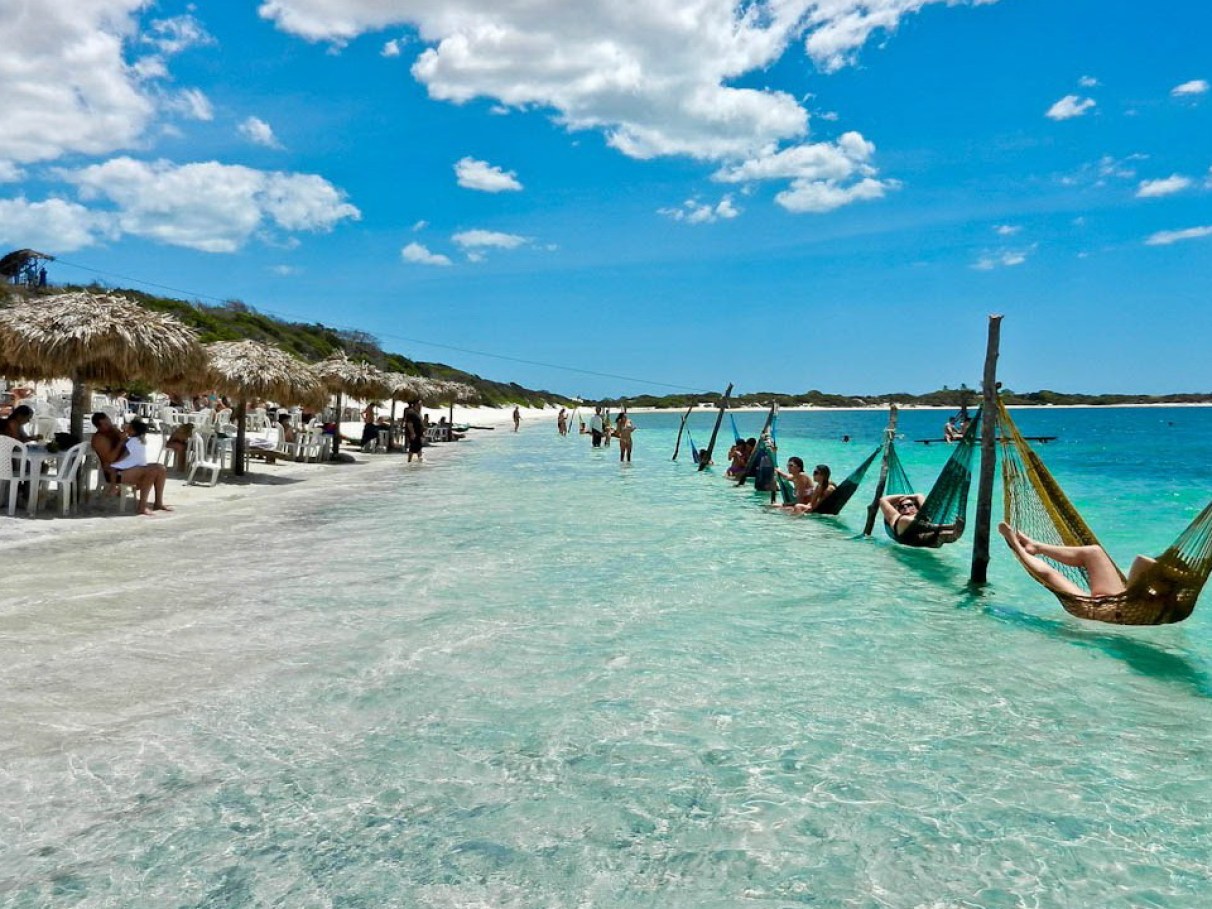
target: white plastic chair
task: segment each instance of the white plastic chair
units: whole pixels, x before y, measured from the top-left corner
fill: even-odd
[[[81,443],[74,446],[62,455],[58,469],[53,473],[44,474],[36,478],[31,478],[30,508],[33,513],[38,496],[31,484],[36,481],[38,488],[56,486],[60,495],[62,515],[68,514],[69,502],[74,502],[78,488],[77,481],[84,454],[85,444]]]
[[[208,460],[206,456],[206,443],[204,437],[195,431],[189,442],[189,450],[190,470],[186,481],[187,485],[193,485],[195,476],[200,469],[210,471],[211,477],[208,485],[213,486],[217,485],[222,467],[221,462],[216,460]]]
[[[26,457],[26,446],[9,436],[0,436],[0,483],[6,483],[8,487],[8,516],[15,514],[19,484],[28,479],[28,461]]]

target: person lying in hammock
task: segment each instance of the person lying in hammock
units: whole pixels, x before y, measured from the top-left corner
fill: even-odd
[[[1069,546],[1047,544],[1033,539],[1002,521],[997,527],[1020,562],[1042,585],[1057,593],[1087,598],[1111,597],[1123,594],[1140,574],[1156,562],[1153,558],[1141,555],[1134,560],[1125,583],[1114,562],[1102,547],[1097,545]],[[1052,566],[1043,561],[1040,556],[1083,570],[1089,578],[1089,592],[1083,589]]]
[[[811,482],[811,491],[806,502],[794,504],[791,509],[794,514],[800,515],[812,513],[836,490],[837,486],[831,480],[831,470],[828,465],[818,464],[813,470]]]
[[[906,545],[922,547],[933,547],[956,541],[963,533],[963,522],[951,524],[938,524],[917,520],[919,512],[925,504],[925,496],[919,493],[887,495],[879,500],[879,505],[886,524],[893,538]]]

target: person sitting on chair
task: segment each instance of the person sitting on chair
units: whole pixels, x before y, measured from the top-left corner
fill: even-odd
[[[925,503],[925,496],[918,493],[908,494],[899,494],[882,497],[879,503],[884,520],[894,539],[906,545],[924,547],[933,547],[952,542],[959,538],[963,529],[963,520],[958,520],[952,524],[937,524],[918,520],[918,515]]]
[[[1047,544],[1033,539],[1002,522],[997,527],[1020,562],[1043,585],[1056,593],[1093,598],[1116,596],[1123,593],[1143,572],[1155,563],[1155,559],[1142,555],[1135,557],[1125,582],[1114,562],[1102,547],[1097,545],[1069,546]],[[1042,560],[1040,555],[1062,564],[1084,570],[1088,578],[1089,591],[1084,590],[1058,570]]]
[[[42,435],[31,436],[26,433],[24,427],[32,420],[33,412],[29,406],[25,405],[16,406],[9,416],[0,418],[0,435],[4,435],[23,443],[42,440]]]
[[[174,466],[177,471],[184,473],[186,466],[188,443],[193,434],[195,428],[193,423],[185,423],[175,427],[165,442],[165,447],[174,453]]]
[[[156,511],[172,511],[165,503],[163,496],[167,470],[161,463],[152,464],[148,462],[145,441],[148,426],[142,420],[134,420],[125,427],[127,435],[120,456],[109,465],[112,483],[132,485],[139,493],[138,514],[149,516]],[[148,499],[154,488],[154,502],[149,508]],[[98,435],[101,431],[101,426],[97,424]]]

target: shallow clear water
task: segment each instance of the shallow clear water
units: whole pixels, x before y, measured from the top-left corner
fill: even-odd
[[[998,547],[988,589],[966,591],[967,545],[924,553],[861,537],[862,503],[838,519],[792,519],[763,510],[756,495],[669,461],[677,417],[638,415],[634,465],[543,428],[484,433],[424,467],[339,468],[334,488],[303,484],[281,494],[167,521],[154,533],[115,520],[113,529],[17,551],[5,560],[7,599],[0,616],[0,906],[576,907],[1199,907],[1212,889],[1212,605],[1178,627],[1125,629],[1070,619]],[[1212,494],[1212,410],[1034,410],[1018,416],[1025,433],[1062,436],[1041,451],[1116,558],[1162,551]],[[847,472],[876,442],[885,417],[872,413],[784,414],[780,450]],[[908,442],[901,449],[908,470],[925,487],[949,452]],[[942,414],[907,412],[901,422],[908,439],[939,435]],[[710,431],[706,413],[692,418],[697,443]],[[741,414],[741,431],[756,434],[762,416]]]

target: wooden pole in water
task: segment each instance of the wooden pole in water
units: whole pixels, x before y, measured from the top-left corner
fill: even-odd
[[[722,421],[724,413],[727,408],[733,387],[731,382],[727,388],[721,401],[718,414],[705,453],[700,452],[699,470],[701,471],[711,464],[714,446]]]
[[[885,492],[889,469],[888,464],[888,447],[893,444],[899,417],[899,410],[897,404],[890,404],[889,420],[884,435],[885,450],[880,473],[874,496],[868,507],[864,535],[871,536],[877,516],[880,510],[879,503]]]
[[[681,423],[675,445],[675,449],[672,456],[673,461],[677,460],[680,448],[680,443],[689,415],[693,410],[695,405],[692,403],[683,417]]]
[[[996,314],[989,317],[988,338],[983,380],[983,396],[981,432],[981,455],[970,580],[970,584],[985,584],[987,580],[987,568],[990,557],[989,547],[992,510],[993,487],[996,465],[996,443],[997,429],[996,410],[998,391],[996,371],[1000,342],[1000,330],[1002,315]]]

